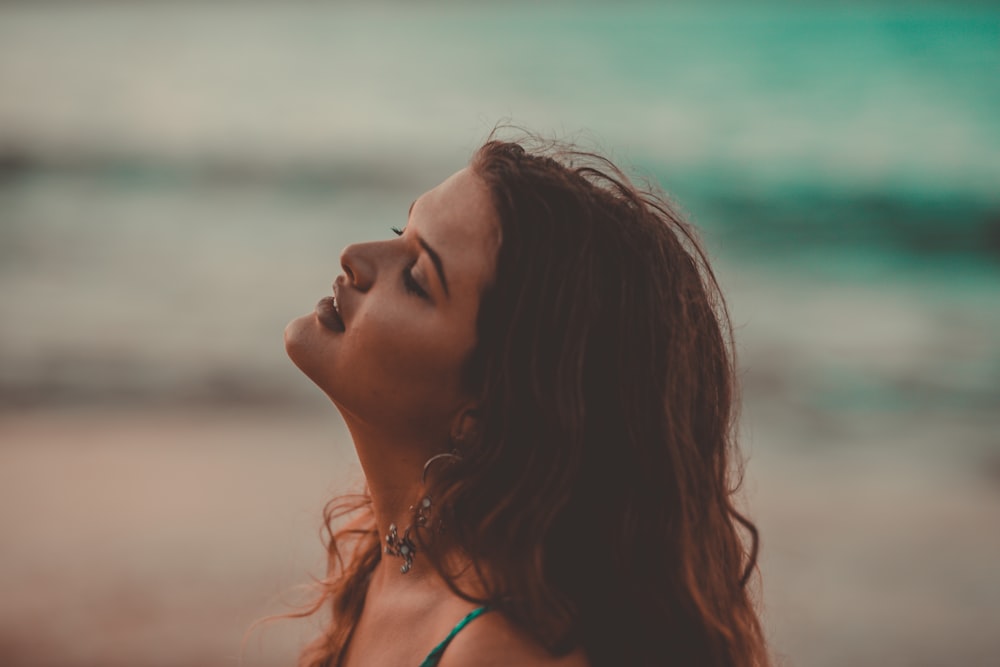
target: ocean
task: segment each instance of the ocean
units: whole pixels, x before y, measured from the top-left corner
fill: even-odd
[[[992,410],[1000,403],[1000,289],[1000,11],[985,4],[939,3],[603,4],[373,3],[22,3],[0,5],[0,403],[12,406],[84,401],[303,401],[307,393],[284,358],[280,340],[285,320],[310,309],[337,273],[339,249],[350,241],[387,235],[416,196],[459,167],[496,124],[508,122],[598,149],[667,190],[701,229],[726,281],[748,364],[747,383],[776,372],[769,350],[776,340],[797,359],[786,386],[815,385],[819,410],[857,402],[895,411],[945,403],[955,409]],[[837,337],[846,348],[828,358],[820,342]],[[901,358],[890,370],[879,370],[886,357]]]

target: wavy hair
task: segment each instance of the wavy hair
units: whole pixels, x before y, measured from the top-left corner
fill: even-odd
[[[735,449],[736,383],[729,317],[716,279],[693,229],[657,190],[637,187],[607,159],[557,144],[491,138],[472,157],[470,167],[486,182],[502,226],[495,281],[481,296],[476,346],[463,371],[467,388],[479,401],[477,438],[463,445],[461,460],[436,472],[427,484],[446,530],[416,535],[425,556],[457,595],[501,610],[511,621],[557,656],[582,646],[593,666],[632,665],[766,666],[770,662],[748,583],[756,568],[758,533],[732,502],[743,472]],[[324,631],[300,656],[301,667],[336,667],[359,618],[370,576],[382,555],[368,501],[334,500],[325,510],[330,568],[312,612],[328,605],[334,615]],[[482,590],[463,590],[447,556],[458,552],[475,568]],[[336,515],[351,509],[360,510],[355,521],[335,532],[330,528]]]

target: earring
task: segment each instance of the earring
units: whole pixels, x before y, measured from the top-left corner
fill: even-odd
[[[426,487],[426,481],[429,469],[432,463],[445,458],[452,458],[457,461],[462,459],[457,449],[454,449],[450,452],[445,452],[433,456],[424,464],[422,476],[422,484]]]
[[[399,569],[402,574],[408,573],[412,567],[414,556],[417,552],[416,546],[411,536],[414,527],[424,528],[427,524],[432,504],[430,496],[424,496],[416,506],[412,506],[408,509],[414,514],[414,520],[403,532],[401,537],[395,523],[390,524],[389,530],[384,539],[385,543],[383,552],[387,555],[403,558],[403,563]],[[434,455],[424,464],[421,481],[422,485],[426,486],[428,470],[434,462],[446,458],[452,458],[460,460],[457,450]]]
[[[412,566],[413,558],[416,553],[416,547],[410,535],[414,525],[421,527],[425,526],[431,505],[431,499],[425,496],[415,508],[411,506],[410,511],[415,511],[415,523],[406,528],[400,539],[397,527],[394,523],[390,524],[389,531],[385,538],[384,554],[403,558],[403,563],[399,570],[403,574],[408,573]]]

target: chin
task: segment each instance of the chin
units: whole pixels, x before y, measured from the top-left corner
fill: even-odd
[[[315,313],[308,313],[289,322],[284,331],[284,342],[287,355],[297,368],[317,386],[321,391],[333,400],[330,390],[334,383],[331,373],[331,338],[329,332],[317,320]]]
[[[307,314],[290,321],[284,331],[284,341],[286,352],[293,363],[306,375],[310,376],[308,368],[313,365],[310,362],[315,355],[316,322],[314,314]]]

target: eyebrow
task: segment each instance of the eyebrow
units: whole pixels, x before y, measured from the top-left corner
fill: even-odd
[[[414,232],[418,242],[427,253],[435,267],[446,296],[450,298],[450,295],[442,261],[437,252],[421,237]],[[412,213],[416,200],[409,206],[408,216],[408,220]]]

